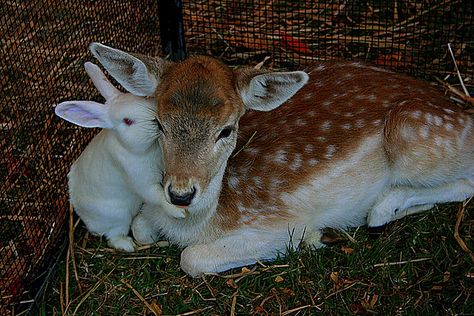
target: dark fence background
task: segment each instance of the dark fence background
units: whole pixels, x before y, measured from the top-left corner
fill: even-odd
[[[97,98],[97,94],[83,70],[83,62],[92,59],[88,51],[89,42],[98,41],[124,50],[153,55],[161,55],[160,37],[179,43],[175,46],[164,45],[165,50],[186,48],[191,54],[208,54],[221,58],[230,64],[255,64],[269,57],[267,66],[292,69],[304,67],[312,61],[322,59],[357,59],[421,76],[447,78],[453,83],[458,83],[454,73],[454,64],[447,50],[447,43],[451,43],[461,74],[468,85],[473,85],[474,32],[473,1],[440,0],[394,1],[249,1],[160,1],[168,5],[182,4],[184,33],[168,27],[160,35],[159,12],[172,24],[178,21],[180,10],[160,7],[157,0],[133,1],[102,0],[92,1],[30,1],[10,0],[0,3],[1,78],[0,104],[0,314],[16,313],[31,304],[66,239],[68,206],[66,176],[70,166],[97,130],[81,129],[54,117],[53,105],[64,100]],[[184,41],[175,38],[184,34]]]
[[[62,121],[54,116],[53,105],[63,100],[97,98],[97,94],[83,69],[83,62],[92,59],[88,51],[89,42],[98,41],[128,50],[154,55],[160,52],[157,2],[152,0],[138,1],[117,1],[111,0],[91,1],[57,0],[36,1],[8,0],[0,3],[0,54],[1,58],[0,125],[0,316],[29,306],[48,271],[50,263],[56,260],[58,251],[66,238],[69,208],[66,176],[71,164],[97,130],[83,129]]]
[[[452,43],[460,71],[471,80],[473,74],[474,38],[474,1],[445,0],[389,1],[372,0],[364,1],[359,0],[349,1],[342,0],[328,1],[249,1],[222,1],[184,1],[184,19],[187,49],[194,53],[211,54],[222,58],[231,63],[255,63],[261,61],[266,56],[271,56],[271,61],[275,67],[297,68],[307,64],[316,59],[359,59],[421,76],[428,75],[442,76],[453,73],[454,67],[452,59],[447,53],[447,44]]]

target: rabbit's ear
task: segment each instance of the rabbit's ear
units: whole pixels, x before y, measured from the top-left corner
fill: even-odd
[[[93,127],[108,128],[114,127],[108,113],[108,107],[103,104],[91,101],[67,101],[59,104],[55,107],[55,114],[60,117],[79,126],[91,128]]]
[[[103,97],[108,101],[114,97],[119,95],[122,93],[118,89],[113,86],[99,67],[95,64],[90,62],[85,62],[84,66],[87,73],[92,80],[95,86]]]

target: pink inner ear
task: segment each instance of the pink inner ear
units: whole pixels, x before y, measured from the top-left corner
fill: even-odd
[[[128,118],[124,118],[123,121],[126,125],[130,126],[130,125],[134,124],[134,121]]]

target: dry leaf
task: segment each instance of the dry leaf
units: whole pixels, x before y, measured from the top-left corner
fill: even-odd
[[[252,271],[246,267],[242,267],[241,272],[242,274],[246,274]]]
[[[379,295],[375,293],[372,295],[372,299],[370,301],[370,306],[373,307],[374,307],[378,300]]]
[[[337,284],[339,279],[338,274],[340,273],[336,272],[331,272],[330,277],[331,281],[336,284]]]
[[[276,276],[274,281],[277,283],[280,283],[284,281],[284,278],[280,276]]]
[[[283,291],[281,292],[289,296],[295,296],[295,294],[293,290],[289,288],[284,288],[280,291]]]
[[[163,315],[163,312],[161,307],[156,301],[152,301],[154,302],[149,303],[151,310],[155,315],[159,316]]]
[[[236,289],[238,287],[235,283],[233,279],[228,279],[226,282],[227,285],[232,288]]]
[[[449,271],[445,271],[447,272],[444,272],[443,277],[443,282],[446,282],[450,280],[450,276],[451,276]]]
[[[440,292],[443,288],[443,286],[441,285],[433,285],[431,289],[431,291],[438,292]]]
[[[341,250],[342,252],[346,254],[352,254],[354,250],[352,248],[343,246],[342,245]]]
[[[310,48],[307,45],[291,35],[287,34],[288,33],[281,32],[281,42],[282,46],[289,49],[299,53],[307,54],[311,54],[312,52]]]
[[[266,313],[263,307],[261,306],[256,306],[255,309],[255,313],[258,314],[266,314]]]

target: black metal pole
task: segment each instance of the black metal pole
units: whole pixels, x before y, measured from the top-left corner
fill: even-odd
[[[183,17],[183,5],[181,0],[158,0],[158,7],[160,26],[160,33],[162,45],[162,50],[164,54],[174,61],[185,59],[186,57]]]

